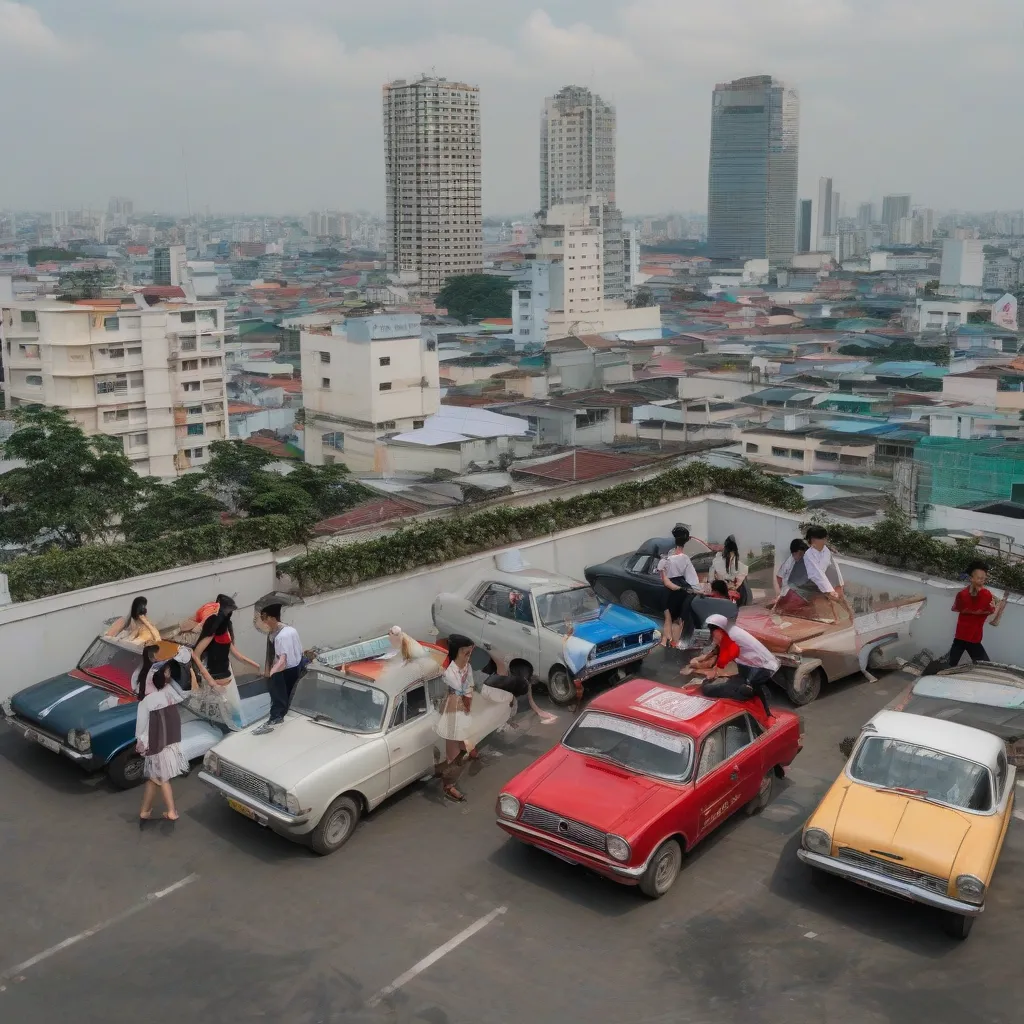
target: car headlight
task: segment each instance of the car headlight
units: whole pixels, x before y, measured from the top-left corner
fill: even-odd
[[[658,629],[654,629],[652,635],[652,639],[655,641],[660,641],[662,637],[662,632]]]
[[[982,881],[975,876],[968,874],[961,874],[956,878],[955,885],[959,898],[966,902],[979,904],[983,901],[986,887]]]
[[[614,859],[621,862],[627,862],[631,855],[631,849],[628,843],[620,837],[615,835],[609,835],[606,839],[606,849],[609,855]]]
[[[517,819],[520,809],[520,802],[514,797],[509,794],[500,794],[498,801],[498,812],[503,817],[511,819]]]
[[[804,848],[810,852],[825,856],[831,856],[832,839],[829,833],[822,829],[818,828],[809,828],[804,831],[802,841]]]
[[[203,762],[203,766],[206,771],[213,775],[218,775],[220,771],[220,761],[219,756],[212,750],[208,750],[204,756]]]
[[[0,709],[5,716],[13,717],[13,706],[11,698],[5,698],[0,704]]]
[[[282,808],[287,807],[287,793],[283,788],[274,784],[270,783],[269,786],[270,802]]]
[[[67,745],[78,752],[87,753],[91,748],[91,734],[86,730],[71,729],[67,735]]]
[[[299,815],[301,808],[297,796],[289,791],[286,795],[286,808],[289,813],[295,815]]]

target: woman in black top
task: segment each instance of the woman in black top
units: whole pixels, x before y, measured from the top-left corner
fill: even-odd
[[[245,724],[241,707],[241,701],[230,663],[231,656],[260,672],[259,664],[242,654],[234,645],[234,633],[231,621],[232,609],[211,616],[204,621],[199,640],[193,653],[193,659],[205,684],[201,689],[197,713],[204,717],[216,718],[233,730],[242,729]]]

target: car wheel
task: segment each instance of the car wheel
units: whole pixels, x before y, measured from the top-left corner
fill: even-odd
[[[310,835],[310,845],[317,854],[325,856],[338,850],[348,841],[355,829],[360,817],[361,809],[357,801],[348,796],[340,796],[329,806]]]
[[[594,584],[595,594],[603,601],[610,603],[617,603],[616,598],[614,594],[607,585],[599,581]]]
[[[799,707],[804,706],[814,701],[819,696],[823,681],[825,681],[824,673],[821,668],[817,668],[812,671],[800,674],[797,669],[787,669],[783,678],[783,685],[792,704]]]
[[[620,595],[618,603],[630,610],[637,611],[641,611],[641,602],[637,593],[633,590],[627,589]]]
[[[144,779],[144,759],[133,749],[129,749],[122,752],[111,761],[106,770],[108,777],[114,786],[123,790],[133,788],[142,783]]]
[[[682,866],[682,849],[677,839],[669,839],[656,851],[639,882],[639,888],[644,895],[652,899],[658,899],[671,888],[679,874]]]
[[[967,938],[973,926],[975,918],[952,913],[946,913],[944,919],[943,926],[946,933],[953,938],[961,941]]]
[[[560,666],[555,666],[550,672],[548,682],[548,694],[553,703],[561,707],[568,706],[576,702],[576,688],[566,669]]]
[[[773,793],[775,780],[775,773],[773,768],[762,779],[757,796],[745,805],[744,812],[749,816],[755,815],[764,809],[770,801]]]

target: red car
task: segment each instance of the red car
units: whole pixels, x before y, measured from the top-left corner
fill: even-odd
[[[681,869],[684,854],[740,809],[755,814],[770,802],[774,781],[801,751],[802,720],[792,712],[777,710],[769,717],[759,702],[704,698],[695,684],[678,690],[638,678],[607,691],[592,701],[557,746],[508,782],[497,800],[497,824],[512,836],[570,863],[582,865],[623,884],[637,885],[647,897],[659,898],[672,886]]]

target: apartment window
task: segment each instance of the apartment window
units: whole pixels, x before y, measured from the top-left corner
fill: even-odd
[[[340,432],[334,432],[332,433],[324,433],[322,441],[324,446],[333,448],[342,451],[344,450],[344,434]]]
[[[181,366],[181,372],[196,371],[199,367],[199,361],[196,359],[191,359],[189,360],[183,360]]]
[[[128,384],[125,374],[120,374],[115,377],[96,381],[96,394],[107,394],[122,393],[126,391]]]
[[[181,323],[196,323],[196,311],[181,311],[180,318]]]
[[[133,447],[140,447],[148,445],[148,432],[141,432],[137,433],[129,434],[129,444]]]
[[[217,321],[216,310],[200,310],[197,314],[197,319],[202,322],[209,323],[216,325]]]
[[[420,429],[424,427],[425,421],[421,419],[413,420],[413,429]]]
[[[199,382],[187,382],[182,385],[183,391],[188,392],[197,392],[200,390],[200,386]]]
[[[104,422],[107,423],[122,421],[127,421],[129,418],[129,411],[127,410],[104,411]]]
[[[43,380],[41,375],[33,374],[28,374],[25,379],[26,384],[30,386],[42,386]]]
[[[320,362],[323,364],[329,364],[331,361],[331,356],[329,352],[320,351]]]
[[[116,316],[112,316],[103,318],[103,326],[106,331],[117,331],[119,328],[119,318]]]
[[[136,372],[128,375],[128,380],[129,386],[133,389],[143,388],[144,384],[143,372]]]
[[[21,323],[37,323],[37,316],[35,310],[22,310],[20,314],[20,319]]]
[[[133,346],[127,348],[128,355],[141,355],[142,350],[141,346]]]
[[[759,447],[757,443],[747,442],[745,447],[746,453],[758,453]]]
[[[208,413],[222,413],[222,404],[217,402],[204,403],[203,409]]]
[[[383,392],[385,391],[389,391],[393,388],[391,382],[381,382],[379,385],[379,391]]]
[[[124,348],[111,348],[106,350],[100,349],[101,354],[104,350],[110,359],[123,359],[125,355],[125,351]]]
[[[520,329],[518,333],[522,336],[527,336],[531,333],[529,328],[525,329]]]
[[[147,413],[145,409],[132,409],[129,413],[130,422],[137,423],[145,422],[147,418]]]
[[[391,356],[383,356],[379,358],[379,365],[382,367],[391,366]]]
[[[202,358],[201,363],[203,368],[213,368],[221,366],[221,357],[218,356],[214,357]]]
[[[818,459],[822,461],[833,462],[839,462],[839,453],[832,451],[822,451],[818,450],[815,454]]]
[[[323,377],[321,381],[321,388],[324,390],[331,390],[331,379],[327,377]]]
[[[201,414],[203,410],[203,406],[190,406],[186,408],[186,415],[197,415]]]
[[[772,457],[783,458],[788,458],[789,454],[789,449],[773,446],[771,450]]]
[[[388,421],[384,421],[379,425],[381,429],[388,430],[392,430],[396,429],[397,423],[393,420]]]
[[[25,358],[36,359],[40,358],[40,349],[39,345],[33,344],[19,344],[19,354]],[[10,354],[12,344],[8,341],[8,354]]]
[[[196,423],[192,424],[187,424],[186,431],[187,436],[201,436],[205,434],[205,428],[203,423]]]

